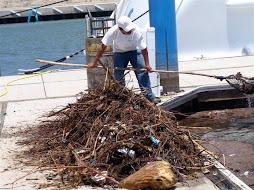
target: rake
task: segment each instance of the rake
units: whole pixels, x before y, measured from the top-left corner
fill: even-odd
[[[182,74],[197,75],[206,77],[210,77],[218,79],[222,81],[222,80],[226,80],[229,84],[230,85],[237,90],[245,94],[253,94],[254,92],[254,77],[250,78],[242,76],[243,75],[239,72],[235,75],[230,75],[226,77],[222,76],[210,75],[198,73],[188,72],[173,71],[163,70],[152,70],[152,72],[165,73],[177,73]],[[34,60],[37,62],[50,64],[53,65],[59,65],[77,67],[87,67],[87,65],[70,63],[64,63],[49,61],[38,59]],[[147,71],[146,69],[128,68],[119,68],[115,67],[114,70],[121,70],[140,71]],[[102,68],[102,66],[98,66],[95,68]]]

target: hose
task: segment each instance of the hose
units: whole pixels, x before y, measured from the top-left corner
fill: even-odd
[[[0,97],[2,97],[8,93],[8,86],[9,84],[19,80],[23,80],[24,79],[33,77],[42,75],[47,74],[52,72],[53,71],[49,71],[41,73],[40,73],[27,76],[15,79],[10,81],[6,83],[4,87],[5,87],[5,92],[1,94],[0,93]]]

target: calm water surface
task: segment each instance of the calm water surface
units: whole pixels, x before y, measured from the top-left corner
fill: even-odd
[[[217,138],[227,140],[237,141],[254,144],[254,107],[248,108],[231,109],[221,110],[217,110],[200,112],[193,115],[181,121],[180,120],[180,125],[186,126],[197,127],[210,127],[212,130],[205,131],[201,132],[204,139],[209,140],[215,139]]]
[[[42,66],[43,64],[35,62],[34,59],[41,59],[54,61],[71,54],[85,47],[86,28],[85,23],[85,19],[76,19],[74,20],[48,21],[46,22],[28,23],[12,24],[0,25],[0,67],[2,76],[15,75],[20,73],[19,69],[30,69]],[[68,60],[68,62],[83,64],[85,63],[85,58],[83,53],[80,54]],[[57,66],[53,66],[49,69],[70,69],[70,67]]]

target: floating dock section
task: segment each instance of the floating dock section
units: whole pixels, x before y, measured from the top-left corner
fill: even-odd
[[[115,9],[117,5],[117,3],[113,2],[111,3],[107,3],[89,4],[67,5],[61,6],[41,7],[43,8],[37,7],[33,7],[21,8],[5,10],[0,11],[0,24],[15,23],[28,22],[29,18],[31,22],[37,21],[36,18],[38,18],[38,21],[55,20],[68,19],[81,18],[85,18],[85,16],[88,12],[88,10],[91,12],[92,16],[97,17],[109,16]]]

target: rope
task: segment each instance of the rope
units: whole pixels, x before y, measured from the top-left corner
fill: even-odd
[[[139,19],[139,18],[143,16],[150,11],[148,10],[133,20],[131,21],[134,22]]]
[[[46,72],[35,74],[28,76],[23,77],[15,79],[10,81],[5,84],[5,92],[1,94],[0,93],[0,97],[2,97],[8,93],[8,86],[9,84],[19,80],[23,80],[24,79],[33,77],[42,75],[47,74],[52,72],[53,71],[48,71]]]
[[[48,65],[41,66],[41,67],[28,70],[24,70],[20,69],[19,70],[24,72],[24,74],[34,74],[32,73],[37,72],[43,70],[52,66],[54,65],[51,64],[46,64]],[[71,58],[79,54],[79,53],[84,51],[86,49],[82,49],[68,56],[66,56],[56,61],[57,62],[62,62]]]

